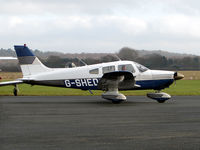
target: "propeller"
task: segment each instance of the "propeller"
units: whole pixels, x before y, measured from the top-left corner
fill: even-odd
[[[184,78],[184,75],[180,73],[176,72],[174,74],[174,80],[177,81],[175,80],[180,80]]]
[[[176,87],[176,81],[179,80],[183,79],[184,77],[184,75],[180,73],[176,72],[174,74],[175,85]]]

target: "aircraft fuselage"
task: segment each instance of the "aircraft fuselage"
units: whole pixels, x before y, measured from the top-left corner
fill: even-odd
[[[52,86],[68,88],[73,88],[85,90],[98,90],[98,85],[99,81],[102,77],[105,72],[120,71],[122,70],[119,66],[127,65],[128,67],[132,66],[131,70],[124,68],[125,71],[132,71],[132,73],[135,78],[136,84],[140,86],[137,88],[133,88],[133,90],[142,90],[151,89],[160,90],[170,86],[173,83],[174,79],[174,72],[170,71],[166,71],[154,70],[147,69],[142,72],[138,69],[137,65],[140,65],[136,63],[131,61],[115,61],[117,62],[112,62],[86,66],[70,68],[64,68],[52,69],[51,71],[30,76],[24,76],[23,81],[26,83],[34,85],[41,85]],[[111,70],[107,70],[104,68],[112,68]],[[128,90],[126,89],[118,88],[120,89],[118,90]],[[96,73],[95,71],[96,68]]]

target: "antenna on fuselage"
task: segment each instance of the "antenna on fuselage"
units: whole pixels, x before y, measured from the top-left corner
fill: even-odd
[[[86,66],[89,65],[82,60],[83,59],[78,58],[76,58]]]
[[[117,54],[114,54],[114,56],[119,60],[117,61],[122,61]]]

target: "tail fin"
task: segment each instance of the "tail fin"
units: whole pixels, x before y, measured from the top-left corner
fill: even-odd
[[[14,46],[19,62],[23,75],[24,76],[34,75],[37,74],[44,72],[51,71],[51,69],[43,65],[40,60],[36,57],[26,45],[25,43],[23,46]]]

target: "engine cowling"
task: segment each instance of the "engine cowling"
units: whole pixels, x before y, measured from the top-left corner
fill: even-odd
[[[156,93],[147,93],[147,97],[148,97],[155,100],[160,101],[165,101],[171,98],[172,97],[168,94],[163,92],[158,92]]]

